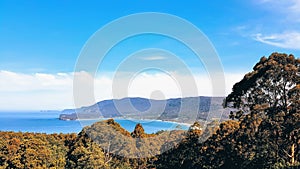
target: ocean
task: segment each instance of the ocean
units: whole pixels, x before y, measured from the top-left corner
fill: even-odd
[[[90,125],[100,120],[88,120],[64,121],[58,119],[60,112],[52,111],[47,112],[0,112],[0,131],[28,132],[43,133],[51,134],[52,133],[79,133],[83,127]],[[187,130],[189,126],[173,122],[160,121],[156,120],[143,120],[121,119],[115,119],[121,126],[130,132],[134,131],[134,128],[137,123],[141,123],[146,133],[154,133],[160,130],[170,130],[175,129],[179,125],[182,129]]]

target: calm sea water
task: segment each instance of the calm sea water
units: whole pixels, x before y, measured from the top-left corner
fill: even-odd
[[[63,121],[58,119],[60,112],[0,112],[0,131],[30,132],[49,133],[47,134],[54,133],[79,133],[84,126],[90,125],[99,120],[92,120],[70,121]],[[178,123],[158,121],[146,120],[138,120],[118,119],[114,120],[119,123],[122,127],[131,132],[134,128],[137,123],[141,123],[147,133],[152,133],[156,132],[160,130],[170,130],[175,129]],[[180,125],[182,129],[188,129],[188,126]]]

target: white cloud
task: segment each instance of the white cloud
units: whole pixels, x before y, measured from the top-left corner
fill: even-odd
[[[62,73],[56,74],[41,74],[43,73],[27,74],[18,73],[7,71],[0,71],[0,92],[9,92],[28,91],[26,92],[32,91],[53,90],[62,90],[69,89],[71,86],[72,78],[71,74]]]
[[[9,71],[0,71],[0,110],[36,110],[72,108],[74,106],[73,99],[73,77],[74,73],[67,73],[47,74],[43,73],[29,74],[18,73]],[[196,84],[198,88],[198,93],[190,93],[182,94],[179,83],[175,81],[187,82],[190,77],[182,75],[176,75],[176,77],[171,77],[163,73],[151,74],[143,73],[130,80],[132,81],[128,87],[128,94],[120,97],[135,96],[150,98],[169,98],[201,95],[212,96],[212,89],[210,79],[205,75],[195,75]],[[109,76],[102,76],[96,77],[94,82],[95,86],[95,99],[98,101],[113,98],[112,87],[113,79]],[[241,74],[226,74],[226,93],[229,93],[233,84],[241,79],[243,75]],[[85,72],[76,73],[76,75],[82,76],[80,79],[86,80],[91,78],[91,76]],[[188,87],[189,84],[185,83]]]
[[[43,74],[39,73],[33,74],[26,74],[7,71],[0,71],[0,109],[3,110],[11,109],[14,110],[28,110],[37,109],[41,110],[46,109],[60,109],[72,106],[72,75],[63,73],[55,74]]]
[[[298,32],[285,32],[281,34],[274,34],[266,35],[258,34],[254,35],[254,39],[260,42],[271,45],[283,48],[292,49],[300,49],[300,33]]]

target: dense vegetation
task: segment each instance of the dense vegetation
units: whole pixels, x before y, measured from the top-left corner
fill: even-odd
[[[182,144],[159,157],[157,162],[158,168],[171,168],[175,166],[178,168],[252,168],[287,168],[291,167],[298,168],[300,167],[300,100],[300,59],[296,59],[293,55],[274,53],[269,57],[262,57],[260,61],[254,67],[252,72],[246,74],[244,78],[233,86],[233,91],[226,99],[224,105],[238,109],[229,116],[232,120],[221,123],[220,128],[208,140],[203,143],[191,140]]]
[[[69,147],[76,137],[76,134],[50,134],[52,135],[43,134],[6,132],[0,132],[0,168],[15,168],[13,169],[22,168],[64,168],[66,164],[66,154],[69,150]]]
[[[137,124],[133,132],[130,133],[124,129],[112,119],[109,120],[98,122],[89,127],[85,127],[78,135],[74,134],[51,134],[51,135],[35,133],[30,133],[0,132],[0,168],[86,168],[127,168],[133,168],[154,166],[153,164],[156,159],[155,155],[163,151],[170,149],[173,145],[179,143],[184,137],[184,130],[165,131],[161,131],[155,134],[146,134],[141,124]]]
[[[44,134],[0,132],[0,168],[118,168],[123,169],[128,168],[160,168],[164,169],[171,168],[245,168],[249,169],[264,168],[300,168],[300,59],[290,55],[274,53],[267,58],[263,56],[250,73],[246,74],[242,80],[234,85],[232,91],[224,101],[224,106],[234,108],[230,115],[230,119],[219,124],[214,121],[204,127],[200,122],[195,122],[188,131],[177,130],[173,131],[164,131],[153,134],[146,134],[142,126],[138,124],[132,133],[125,130],[112,119],[96,123],[89,127],[84,128],[77,136],[73,134],[56,134],[48,135]]]

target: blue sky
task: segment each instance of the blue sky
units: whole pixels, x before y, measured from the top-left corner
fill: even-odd
[[[285,1],[279,0],[274,2],[270,0],[251,0],[247,1],[235,0],[217,0],[213,2],[208,1],[150,0],[100,1],[88,1],[52,0],[42,1],[32,0],[28,1],[12,0],[0,0],[0,79],[1,87],[0,94],[11,97],[0,104],[0,109],[14,109],[17,105],[21,109],[29,109],[34,106],[39,109],[71,107],[72,99],[68,98],[67,104],[61,104],[54,101],[65,96],[49,94],[54,91],[61,93],[64,89],[72,87],[69,83],[76,61],[81,49],[91,35],[106,24],[120,17],[141,12],[160,12],[175,15],[187,20],[199,28],[210,40],[215,47],[223,64],[225,74],[238,74],[236,80],[243,74],[251,70],[253,65],[258,61],[261,56],[267,56],[276,51],[280,52],[291,53],[299,57],[300,51],[300,2],[296,0]],[[200,64],[195,64],[192,54],[178,43],[164,37],[147,35],[130,39],[126,41],[110,53],[102,67],[100,68],[102,72],[110,72],[114,71],[122,59],[133,51],[149,47],[156,47],[171,51],[177,54],[192,68],[196,68]],[[53,83],[59,84],[57,88],[49,89],[43,83],[31,88],[27,87],[32,83],[38,83],[42,74],[42,81],[46,77],[50,79],[48,86]],[[19,105],[13,104],[16,100],[31,97],[33,101]],[[49,95],[52,99],[35,105],[34,102]],[[32,79],[32,82],[26,81],[27,86],[19,83],[18,79]],[[71,91],[67,91],[66,95],[70,95]],[[98,99],[110,98],[106,96]]]

